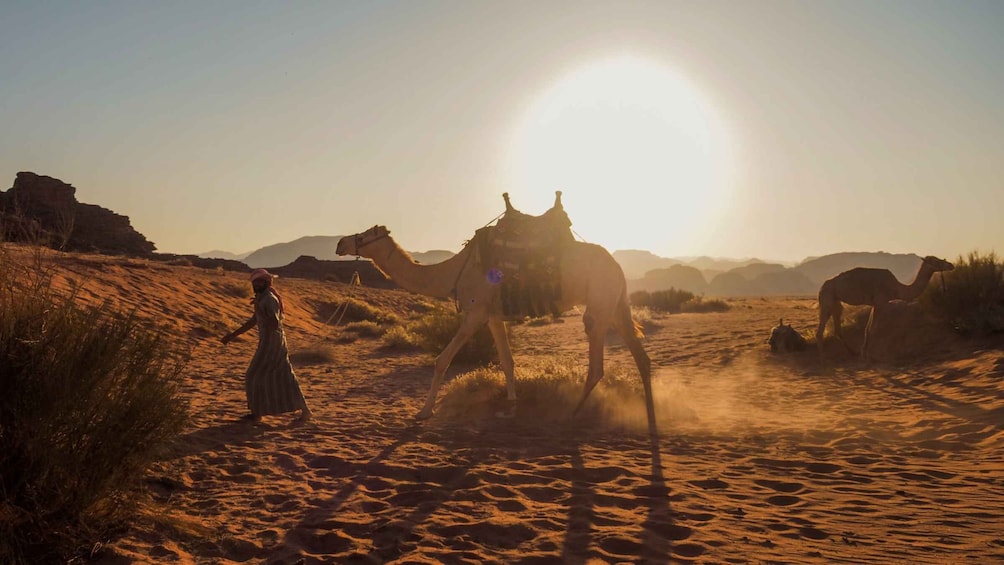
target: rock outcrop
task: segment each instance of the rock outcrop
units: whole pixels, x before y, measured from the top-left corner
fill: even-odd
[[[0,223],[4,240],[42,244],[67,251],[91,252],[148,257],[155,249],[155,245],[132,227],[129,218],[96,205],[79,203],[75,198],[75,187],[58,179],[29,172],[18,172],[13,186],[7,192],[0,192]]]
[[[399,287],[381,271],[368,259],[331,261],[321,260],[311,256],[300,256],[290,264],[279,267],[269,267],[269,271],[281,277],[292,277],[348,283],[352,282],[354,275],[358,273],[360,282],[363,286],[390,289]]]

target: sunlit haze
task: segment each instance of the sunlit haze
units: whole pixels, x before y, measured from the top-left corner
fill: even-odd
[[[881,251],[954,257],[972,250],[1004,252],[1004,81],[1004,2],[454,2],[226,2],[0,2],[0,190],[10,187],[18,170],[53,176],[76,186],[78,199],[130,216],[133,226],[165,252],[247,251],[309,235],[342,235],[383,223],[406,250],[453,249],[504,210],[503,191],[524,213],[543,213],[559,189],[578,237],[615,249],[646,249],[663,256],[755,257],[791,261],[838,251]]]

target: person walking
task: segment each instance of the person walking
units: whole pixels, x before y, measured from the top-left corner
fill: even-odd
[[[256,269],[249,274],[254,294],[252,301],[254,313],[242,326],[222,337],[221,341],[224,345],[257,325],[259,337],[257,349],[248,367],[245,377],[245,387],[249,412],[244,418],[256,422],[263,416],[287,413],[299,409],[298,422],[310,421],[312,415],[300,388],[289,359],[286,339],[283,328],[284,307],[281,297],[272,286],[274,276],[265,269]]]

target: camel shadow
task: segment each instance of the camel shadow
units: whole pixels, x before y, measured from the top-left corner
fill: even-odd
[[[352,533],[354,538],[369,537],[372,541],[371,549],[365,553],[359,553],[346,557],[347,561],[385,562],[397,559],[416,549],[421,537],[414,533],[415,528],[423,523],[460,488],[477,481],[470,471],[483,461],[478,458],[473,458],[460,465],[424,468],[404,467],[392,464],[391,460],[396,452],[417,441],[424,432],[423,426],[414,425],[403,430],[397,439],[364,464],[343,460],[338,463],[339,473],[351,478],[345,485],[307,514],[287,532],[283,541],[271,550],[273,555],[265,561],[270,564],[302,562],[294,548],[314,549],[316,539],[326,539],[322,543],[331,550],[331,543],[328,534],[317,534],[320,530],[350,527],[361,529]],[[378,513],[369,524],[347,524],[338,521],[339,512],[352,497],[363,488],[381,481],[387,477],[398,483],[415,482],[388,499],[392,504],[387,510]],[[400,509],[413,508],[402,517]],[[342,540],[347,549],[348,541]]]
[[[673,562],[673,542],[689,538],[693,531],[689,528],[675,525],[675,515],[671,506],[671,489],[667,486],[664,476],[660,442],[657,428],[653,426],[649,431],[649,447],[651,454],[651,466],[647,484],[633,489],[632,493],[636,501],[646,507],[646,516],[634,547],[639,551],[634,557],[641,562],[660,564]],[[580,441],[569,456],[572,472],[568,517],[566,523],[565,540],[561,554],[561,563],[586,563],[603,556],[590,554],[589,548],[594,544],[593,525],[603,520],[598,514],[596,503],[598,496],[595,483],[588,479],[592,474],[583,461],[581,449],[585,442]],[[690,553],[686,547],[680,547],[682,554]]]
[[[910,383],[897,379],[892,375],[882,373],[881,378],[887,385],[883,390],[896,398],[920,405],[926,409],[939,412],[958,419],[987,426],[987,429],[979,433],[980,439],[984,439],[995,434],[1004,429],[1004,406],[989,410],[972,403],[964,402],[940,395]],[[930,376],[916,372],[906,372],[914,380],[929,380]]]
[[[584,563],[599,556],[590,550],[595,544],[612,543],[611,550],[624,554],[634,547],[634,557],[650,563],[672,562],[672,541],[690,537],[690,529],[676,526],[663,471],[658,434],[652,434],[647,445],[636,438],[603,439],[576,428],[529,428],[501,420],[495,428],[423,424],[402,429],[391,443],[365,462],[341,459],[331,462],[332,473],[347,479],[343,486],[306,513],[266,555],[266,564],[297,563],[306,555],[337,554],[340,561],[388,562],[409,558],[451,561],[483,557],[484,548],[510,551],[537,538],[545,528],[557,533],[555,521],[512,523],[504,520],[442,521],[440,514],[488,503],[504,513],[524,510],[527,498],[550,504],[559,493],[550,483],[556,478],[570,482],[566,503],[568,508],[562,543],[552,554],[530,556],[518,562],[553,562]],[[584,449],[598,442],[614,441],[620,449],[622,439],[652,449],[650,473],[643,475],[647,484],[636,486],[622,500],[646,511],[640,531],[629,540],[596,540],[595,525],[607,523],[596,506],[598,497],[609,499],[611,495],[599,492],[599,485],[615,480],[609,467],[590,468],[584,461]],[[428,449],[429,443],[442,447],[443,459],[416,466],[408,454],[416,449]],[[527,472],[528,459],[545,460],[557,457],[567,461],[567,466],[548,464]],[[447,543],[436,548],[422,541],[430,534]],[[374,506],[362,520],[357,517],[359,504]],[[342,517],[349,504],[354,514],[356,518]]]

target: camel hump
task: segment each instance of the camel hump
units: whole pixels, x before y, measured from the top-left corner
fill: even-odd
[[[561,191],[556,191],[555,205],[541,216],[528,215],[513,207],[507,192],[503,194],[507,209],[494,227],[479,229],[478,248],[480,261],[501,283],[500,294],[504,317],[519,318],[524,316],[557,315],[562,292],[559,266],[563,248],[575,240],[570,228],[571,223],[561,204]]]
[[[570,230],[571,222],[563,207],[561,200],[562,191],[556,191],[555,202],[551,209],[539,216],[534,216],[524,213],[513,207],[508,192],[502,194],[506,205],[506,210],[497,225],[498,231],[497,235],[510,240],[519,240],[520,245],[528,246],[549,245],[557,242],[574,241],[574,237]]]

